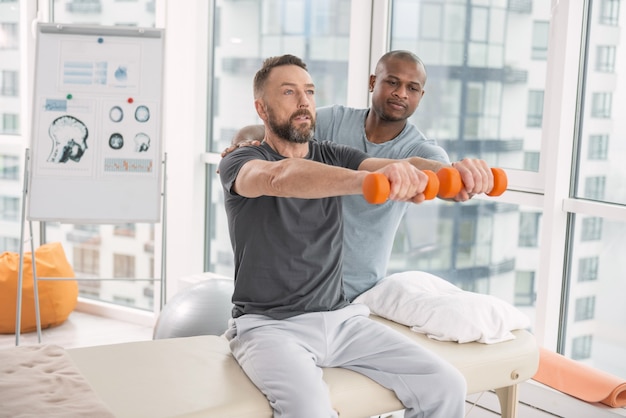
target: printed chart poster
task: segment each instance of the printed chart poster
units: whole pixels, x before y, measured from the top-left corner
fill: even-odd
[[[160,220],[162,147],[161,132],[161,109],[163,38],[162,30],[93,26],[38,24],[33,125],[30,155],[29,219],[75,223],[105,223],[156,222]]]

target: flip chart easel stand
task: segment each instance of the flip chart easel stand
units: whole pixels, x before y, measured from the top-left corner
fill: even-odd
[[[160,309],[165,304],[166,217],[165,156],[161,139],[164,29],[71,24],[38,23],[33,100],[31,143],[26,152],[22,202],[19,275],[16,321],[16,346],[19,342],[21,323],[25,228],[28,222],[33,274],[37,332],[41,343],[41,329],[37,280],[158,280],[131,278],[37,278],[32,221],[44,222],[109,224],[126,223],[161,223],[162,228]],[[40,233],[40,241],[45,241],[45,233]]]
[[[19,346],[20,341],[23,292],[24,244],[26,240],[25,237],[25,228],[27,221],[29,230],[28,240],[30,244],[32,272],[33,280],[33,292],[35,309],[36,325],[38,343],[42,342],[41,327],[41,322],[38,289],[38,280],[82,280],[79,278],[62,277],[48,278],[38,278],[36,271],[36,261],[33,234],[32,220],[26,220],[26,212],[28,188],[30,159],[30,148],[25,149],[24,172],[24,184],[22,194],[22,204],[20,233],[19,256],[18,277],[16,311],[15,345]],[[162,199],[162,236],[160,272],[160,278],[136,279],[138,278],[117,278],[114,280],[131,280],[135,281],[146,280],[153,281],[160,280],[160,287],[159,310],[162,310],[166,300],[166,221],[167,217],[166,180],[166,171],[167,155],[165,153],[162,161],[163,179],[161,199]],[[91,279],[81,279],[84,280],[112,280],[110,279]]]

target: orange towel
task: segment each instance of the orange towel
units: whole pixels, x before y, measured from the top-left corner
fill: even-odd
[[[541,347],[539,367],[537,372],[533,379],[557,390],[587,402],[600,402],[613,408],[626,406],[626,380],[575,361]]]

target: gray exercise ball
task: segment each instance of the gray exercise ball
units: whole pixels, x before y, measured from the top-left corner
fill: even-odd
[[[222,335],[227,328],[233,306],[231,300],[234,287],[233,279],[208,279],[195,284],[174,295],[164,306],[159,316],[154,329],[153,339],[159,339],[183,337],[202,335]]]

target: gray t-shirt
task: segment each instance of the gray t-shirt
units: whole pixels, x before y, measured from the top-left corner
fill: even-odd
[[[344,264],[343,271],[346,296],[351,300],[374,285],[381,279],[385,277],[396,231],[409,203],[389,201],[381,205],[372,205],[366,202],[362,196],[344,196],[343,201],[344,227]],[[369,157],[400,159],[415,156],[435,160],[449,164],[449,158],[446,152],[432,140],[428,140],[414,125],[408,124],[396,138],[383,144],[376,144],[368,141],[365,132],[365,122],[369,109],[357,109],[336,105],[317,109],[316,136],[319,140],[327,140],[358,149],[367,153]]]
[[[256,198],[245,198],[232,191],[232,186],[242,165],[253,159],[278,161],[284,158],[265,143],[258,147],[243,147],[224,157],[218,165],[224,192],[229,231],[235,258],[235,287],[232,300],[234,304],[233,317],[251,313],[266,315],[276,319],[283,319],[303,313],[336,310],[349,304],[343,291],[341,270],[343,228],[340,197],[313,199],[283,198],[264,196]],[[308,159],[355,170],[367,156],[358,150],[329,142],[310,141]]]

